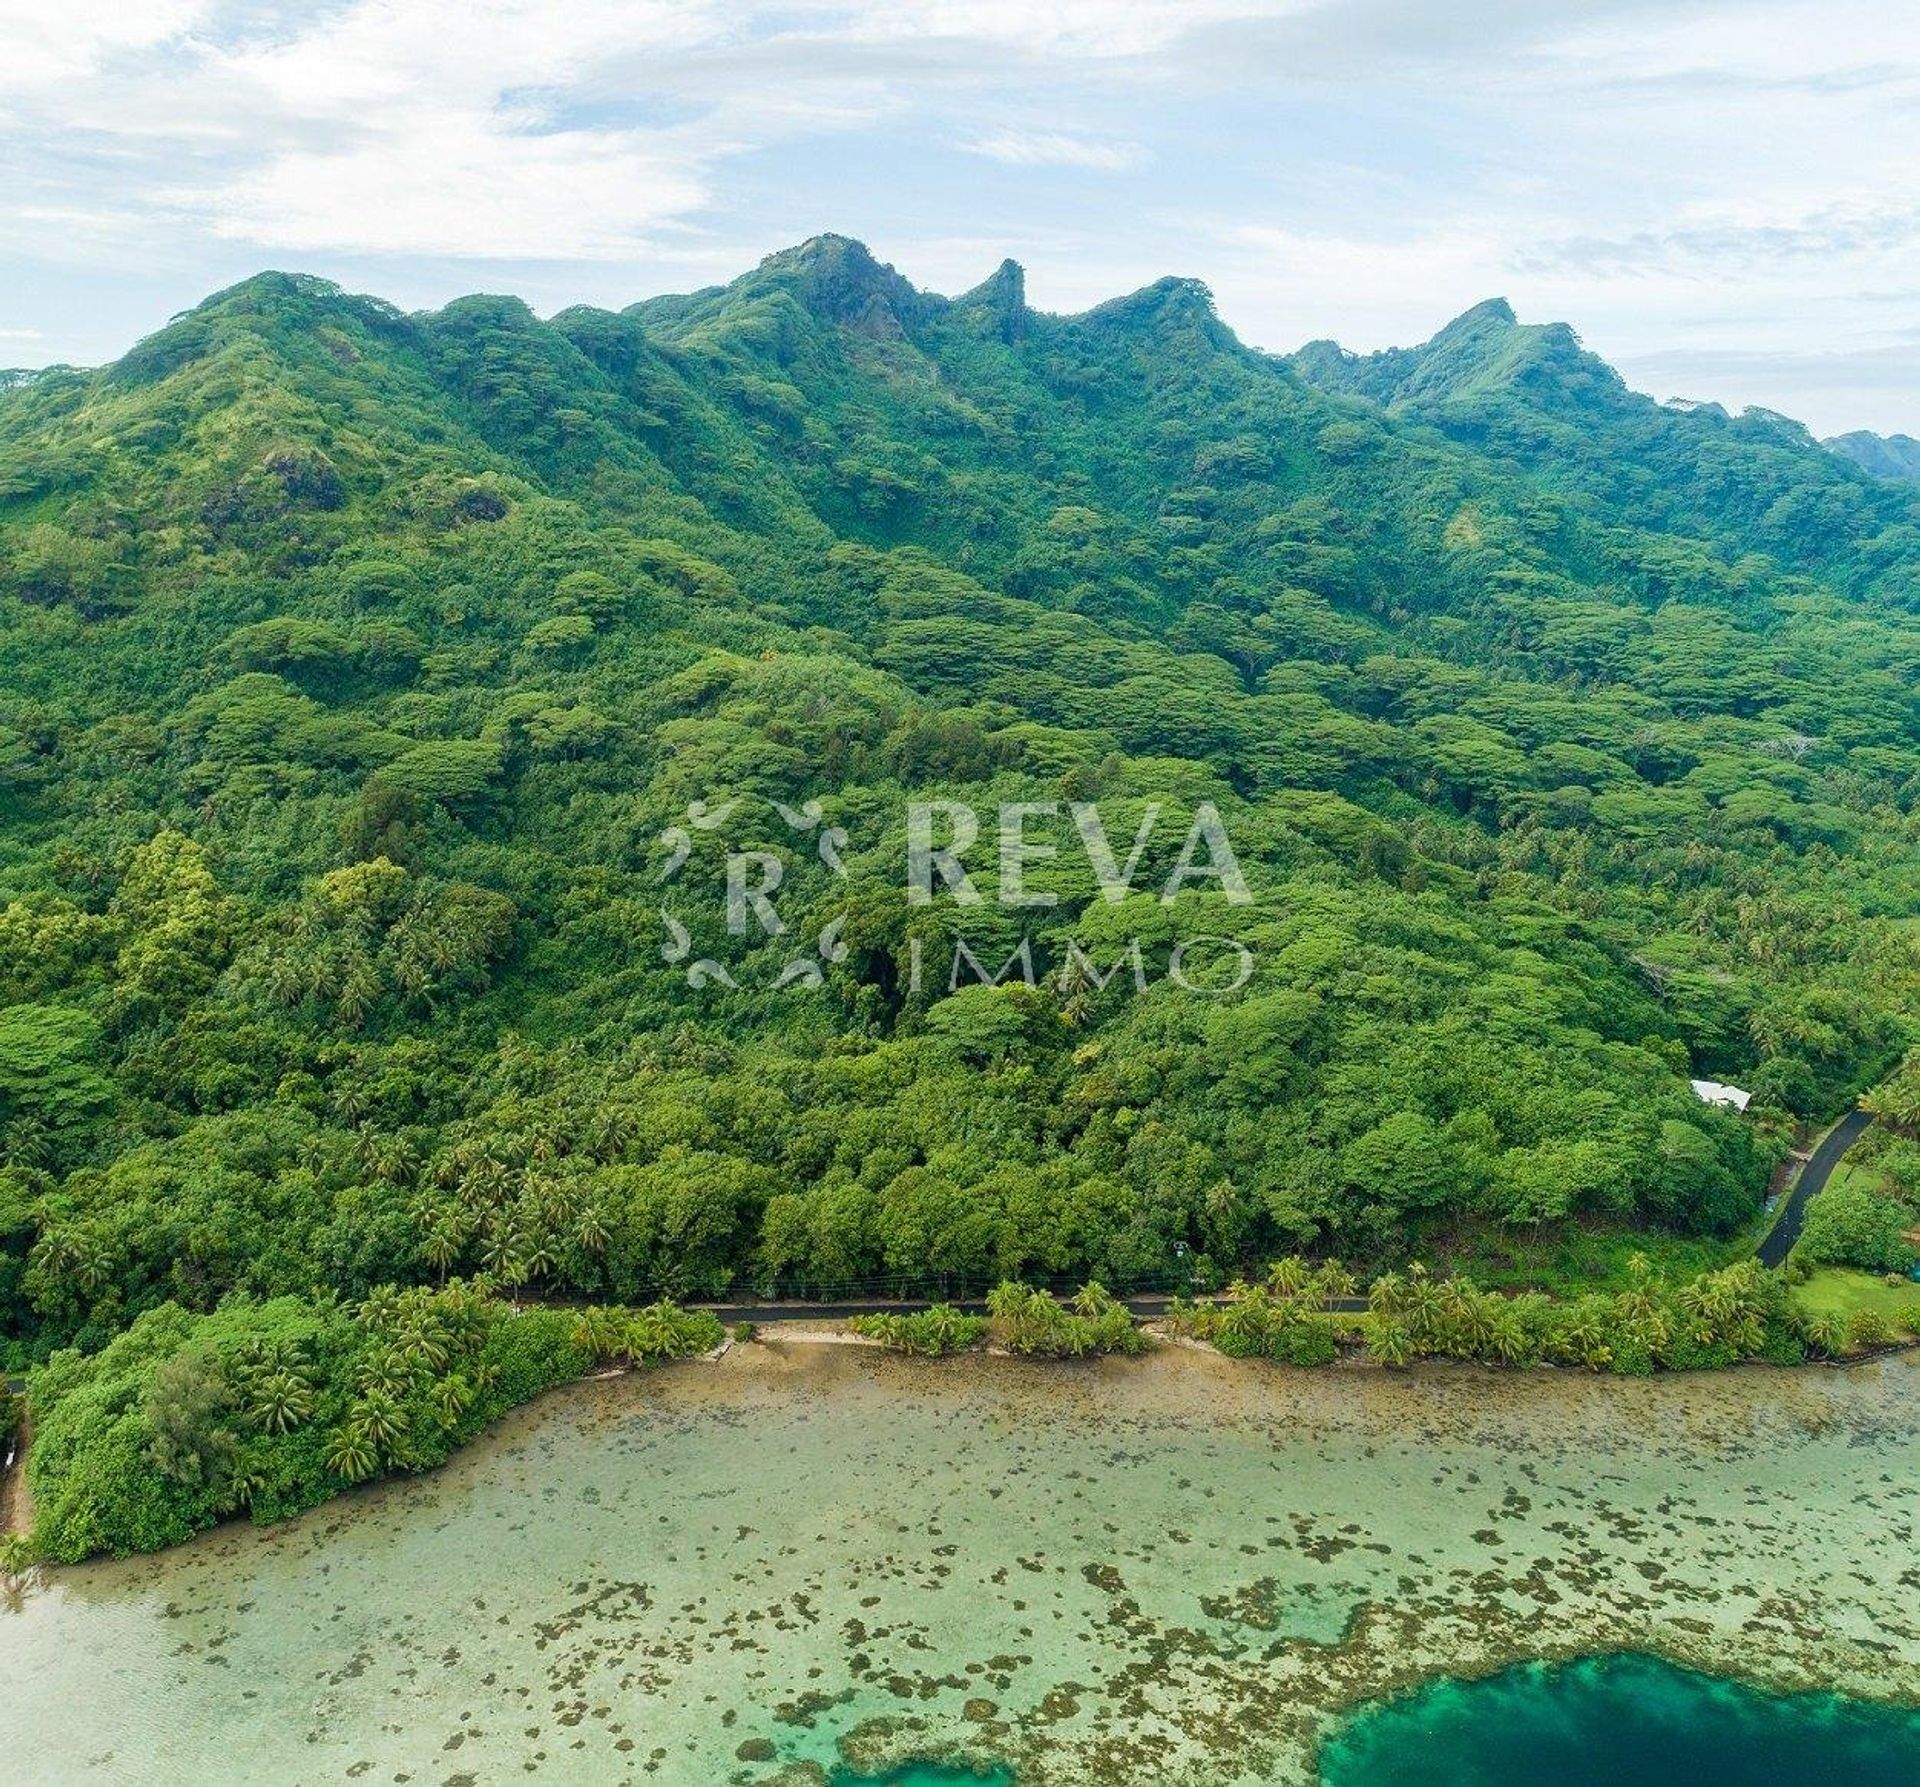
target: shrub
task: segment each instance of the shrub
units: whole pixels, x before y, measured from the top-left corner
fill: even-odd
[[[1262,1357],[1280,1363],[1303,1366],[1328,1364],[1337,1357],[1338,1348],[1330,1322],[1318,1310],[1318,1300],[1308,1301],[1307,1288],[1310,1281],[1302,1277],[1293,1291],[1274,1294],[1261,1287],[1237,1286],[1227,1303],[1182,1313],[1180,1319],[1188,1331],[1211,1342],[1221,1353],[1234,1358]]]
[[[1046,1292],[1008,1281],[999,1286],[987,1299],[993,1334],[1009,1352],[1032,1356],[1062,1358],[1118,1353],[1131,1355],[1145,1351],[1149,1343],[1128,1312],[1098,1284],[1090,1284],[1074,1297],[1070,1308]]]
[[[1903,1272],[1914,1263],[1914,1250],[1902,1235],[1912,1219],[1909,1210],[1896,1200],[1856,1183],[1833,1187],[1811,1200],[1795,1253],[1815,1264],[1847,1266],[1878,1272]]]
[[[976,1347],[986,1336],[991,1324],[986,1318],[964,1314],[947,1304],[938,1304],[923,1312],[889,1313],[856,1317],[849,1323],[855,1333],[877,1341],[892,1350],[930,1357],[946,1355]]]
[[[1885,1317],[1875,1309],[1860,1309],[1853,1314],[1847,1329],[1848,1352],[1858,1353],[1887,1345],[1893,1338],[1891,1326]]]

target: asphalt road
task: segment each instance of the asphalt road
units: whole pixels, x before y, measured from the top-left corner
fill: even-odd
[[[932,1300],[903,1299],[828,1303],[762,1303],[702,1304],[689,1306],[707,1310],[725,1323],[746,1322],[762,1324],[790,1321],[836,1321],[862,1315],[894,1313],[909,1314],[921,1312],[933,1306]],[[1119,1300],[1132,1314],[1149,1320],[1163,1315],[1171,1299],[1167,1295],[1142,1295]],[[1333,1300],[1325,1306],[1331,1313],[1365,1313],[1369,1305],[1363,1297]],[[952,1298],[952,1306],[965,1313],[985,1313],[985,1300]]]
[[[1851,1145],[1874,1123],[1872,1113],[1856,1109],[1840,1120],[1820,1142],[1802,1170],[1775,1225],[1763,1241],[1757,1254],[1761,1264],[1768,1267],[1780,1267],[1802,1231],[1808,1202],[1824,1188],[1832,1172]]]

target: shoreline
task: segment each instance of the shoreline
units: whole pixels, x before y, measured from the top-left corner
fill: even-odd
[[[18,1448],[13,1468],[0,1477],[0,1540],[25,1539],[30,1535],[33,1524],[34,1504],[27,1474],[27,1464],[32,1442],[32,1421],[29,1413],[22,1411],[17,1433]]]
[[[1843,1373],[1920,1351],[1920,1335],[1837,1359],[1809,1357],[1787,1366],[1751,1359],[1709,1368],[1634,1374],[1539,1361],[1523,1364],[1427,1355],[1393,1366],[1346,1345],[1326,1364],[1298,1365],[1259,1357],[1233,1358],[1204,1338],[1168,1332],[1160,1320],[1139,1323],[1150,1345],[1138,1355],[1032,1356],[987,1343],[936,1356],[913,1354],[853,1331],[847,1318],[788,1318],[746,1341],[725,1338],[710,1352],[680,1359],[597,1367],[566,1383],[551,1385],[527,1402],[510,1409],[436,1465],[422,1471],[390,1473],[367,1483],[345,1485],[329,1499],[275,1521],[257,1523],[238,1513],[158,1551],[127,1553],[124,1558],[160,1557],[235,1527],[270,1531],[385,1485],[434,1478],[487,1444],[513,1419],[553,1398],[586,1386],[657,1374],[674,1367],[712,1365],[760,1348],[776,1355],[782,1347],[851,1349],[963,1375],[966,1361],[995,1360],[1038,1372],[1083,1370],[1095,1366],[1143,1369],[1170,1353],[1188,1353],[1211,1360],[1230,1373],[1275,1374],[1280,1380],[1375,1377],[1409,1383],[1475,1375],[1499,1381],[1557,1381],[1594,1387],[1690,1380],[1713,1382],[1746,1374]],[[28,1478],[33,1422],[23,1414],[16,1467],[0,1479],[0,1539],[31,1540],[35,1504]],[[104,1561],[125,1561],[109,1553],[73,1562],[29,1562],[39,1571],[85,1569]]]
[[[1294,1780],[1340,1718],[1441,1676],[1477,1680],[1518,1663],[1635,1651],[1782,1694],[1817,1687],[1893,1704],[1920,1704],[1920,1635],[1899,1621],[1898,1534],[1913,1496],[1880,1488],[1889,1469],[1908,1479],[1916,1364],[1901,1357],[1838,1375],[1772,1368],[1600,1383],[1579,1372],[1324,1372],[1229,1359],[1196,1345],[1036,1372],[1025,1359],[979,1354],[963,1372],[827,1331],[732,1347],[697,1370],[631,1371],[576,1380],[523,1405],[431,1474],[388,1479],[272,1527],[226,1524],[165,1553],[50,1570],[28,1607],[178,1606],[213,1623],[168,1639],[226,1637],[228,1600],[253,1605],[282,1576],[382,1624],[483,1570],[488,1624],[547,1633],[558,1705],[586,1692],[582,1670],[631,1671],[631,1644],[698,1716],[697,1688],[753,1700],[774,1723],[734,1727],[720,1756],[765,1729],[835,1744],[853,1766],[1005,1757],[1033,1787]],[[810,1763],[749,1772],[717,1762],[663,1781],[819,1787]],[[847,1620],[880,1673],[837,1690]],[[495,1531],[531,1520],[544,1536],[491,1571]],[[407,1670],[456,1640],[422,1633],[393,1656]],[[827,1669],[823,1686],[781,1671],[782,1643]],[[434,1535],[464,1535],[482,1550],[452,1565]],[[756,1655],[749,1689],[730,1660],[746,1638]],[[1266,1776],[1225,1766],[1270,1756],[1282,1761]],[[677,1716],[648,1700],[663,1741]]]

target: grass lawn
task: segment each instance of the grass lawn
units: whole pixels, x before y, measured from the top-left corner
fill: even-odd
[[[1877,1164],[1861,1162],[1850,1153],[1835,1167],[1828,1180],[1825,1190],[1829,1191],[1855,1184],[1885,1194],[1890,1194],[1893,1189]]]
[[[1906,1332],[1920,1325],[1920,1283],[1909,1280],[1890,1287],[1877,1274],[1846,1268],[1820,1268],[1804,1284],[1794,1287],[1793,1296],[1810,1318],[1833,1312],[1848,1320],[1860,1310],[1874,1309],[1899,1331]]]
[[[1752,1250],[1754,1242],[1744,1235],[1724,1240],[1678,1238],[1598,1222],[1560,1225],[1538,1234],[1501,1230],[1491,1225],[1477,1229],[1461,1226],[1423,1250],[1436,1273],[1459,1272],[1494,1290],[1540,1289],[1565,1299],[1593,1290],[1618,1290],[1630,1283],[1628,1263],[1635,1253],[1645,1253],[1658,1275],[1676,1283],[1732,1263]]]

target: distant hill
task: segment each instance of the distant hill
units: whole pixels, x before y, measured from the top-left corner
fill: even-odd
[[[1920,480],[1920,440],[1902,433],[1885,436],[1862,430],[1829,438],[1822,444],[1875,476],[1894,479]]]

